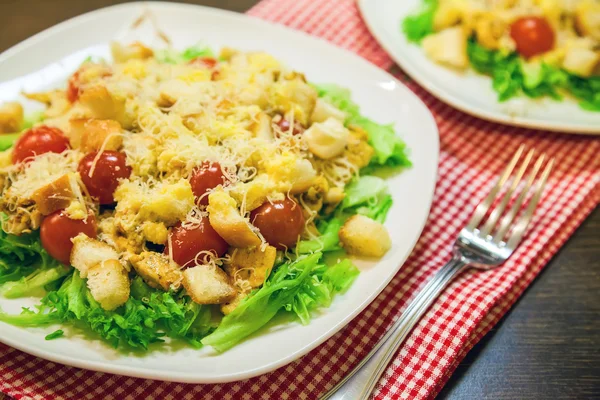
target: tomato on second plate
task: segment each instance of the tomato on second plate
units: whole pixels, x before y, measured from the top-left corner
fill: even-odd
[[[60,129],[43,125],[28,130],[19,137],[14,146],[12,154],[12,160],[14,164],[20,163],[29,158],[48,152],[60,153],[70,148],[69,141]]]
[[[276,248],[283,249],[291,247],[296,243],[305,226],[305,219],[300,206],[293,200],[287,198],[282,201],[266,202],[256,209],[251,212],[250,221],[257,228],[268,243]]]
[[[71,239],[75,237],[80,233],[84,233],[91,238],[96,238],[96,229],[97,227],[95,215],[89,215],[86,220],[75,220],[68,217],[64,210],[59,210],[45,217],[41,224],[40,231],[40,237],[42,245],[47,252],[54,258],[66,265],[70,265],[70,255],[73,245]]]
[[[518,19],[511,25],[510,32],[511,37],[515,41],[518,53],[527,58],[544,53],[553,49],[555,42],[555,33],[552,27],[544,17],[530,16],[528,17],[522,17]]]
[[[179,224],[172,228],[167,245],[164,250],[164,254],[171,252],[173,260],[179,265],[183,267],[190,267],[195,265],[194,261],[199,252],[206,251],[212,252],[220,258],[227,252],[229,246],[225,240],[221,238],[211,225],[207,217],[203,217],[198,227],[186,228]],[[204,257],[200,255],[199,261],[203,261]]]
[[[209,162],[205,162],[199,167],[194,169],[189,180],[194,195],[201,205],[208,205],[208,196],[206,193],[218,186],[226,183],[226,179],[220,164],[215,162],[211,163]]]
[[[96,152],[90,153],[83,157],[79,164],[78,169],[82,180],[91,196],[97,198],[100,204],[106,205],[114,203],[114,199],[113,194],[118,185],[120,180],[128,178],[131,174],[132,168],[126,165],[126,158],[125,154],[115,151],[103,151],[99,156],[93,172],[90,177],[90,173],[94,160],[98,153]]]

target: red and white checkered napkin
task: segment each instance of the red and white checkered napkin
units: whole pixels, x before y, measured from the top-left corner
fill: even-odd
[[[405,82],[431,109],[439,126],[441,143],[439,178],[429,220],[413,253],[391,283],[373,303],[344,329],[324,344],[296,362],[271,373],[245,381],[218,385],[194,385],[160,382],[86,371],[58,365],[0,345],[0,390],[17,398],[55,399],[104,398],[190,399],[194,398],[237,399],[273,398],[282,399],[313,399],[333,385],[366,354],[425,281],[449,259],[452,242],[476,205],[487,193],[499,173],[521,143],[556,158],[556,164],[528,236],[511,259],[501,268],[485,272],[465,273],[451,285],[428,312],[408,339],[385,375],[376,391],[376,399],[397,398],[422,399],[434,397],[469,350],[496,323],[600,200],[599,140],[595,138],[547,133],[501,126],[470,117],[439,102],[413,82]],[[308,32],[355,52],[384,69],[393,63],[368,32],[352,0],[265,0],[251,10],[250,14]]]

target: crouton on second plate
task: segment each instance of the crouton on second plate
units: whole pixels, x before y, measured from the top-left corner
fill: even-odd
[[[113,310],[127,302],[130,294],[130,284],[128,274],[122,264],[117,260],[107,260],[97,264],[89,269],[88,275],[87,285],[94,299],[100,304],[102,308],[109,311]]]
[[[237,292],[230,282],[229,276],[222,270],[216,266],[204,265],[200,265],[195,267],[187,269],[183,271],[183,286],[194,302],[201,304],[220,304],[225,303],[233,299]]]
[[[119,258],[117,251],[108,244],[95,239],[90,238],[83,233],[81,233],[72,239],[73,245],[70,257],[70,262],[73,267],[78,270],[82,278],[86,278],[90,269],[101,262],[108,260],[114,260]]]
[[[363,215],[354,215],[345,222],[339,232],[340,242],[349,254],[367,257],[382,257],[391,247],[391,240],[385,227],[381,224]]]

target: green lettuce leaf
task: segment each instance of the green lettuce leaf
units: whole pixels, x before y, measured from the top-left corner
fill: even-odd
[[[170,64],[179,64],[188,62],[195,58],[200,57],[214,57],[213,51],[208,47],[200,45],[196,45],[188,48],[181,52],[174,49],[169,48],[155,51],[155,58],[158,62]]]
[[[382,178],[367,175],[359,178],[350,183],[345,190],[346,196],[342,202],[339,211],[348,214],[362,214],[381,223],[385,222],[387,214],[393,203],[392,197],[388,192],[388,187],[386,182]]]
[[[265,325],[282,309],[292,312],[305,324],[309,322],[311,311],[320,306],[329,306],[334,295],[347,289],[359,273],[357,269],[348,259],[331,267],[319,263],[323,253],[314,253],[309,255],[302,256],[290,263],[286,263],[278,267],[267,280],[263,287],[250,294],[234,311],[224,317],[218,328],[211,334],[202,340],[203,344],[212,346],[219,351],[224,351],[232,347]]]
[[[407,17],[403,20],[402,25],[403,30],[406,36],[409,41],[418,43],[425,37],[433,32],[433,27],[434,15],[438,5],[438,0],[424,0],[421,8],[418,13]]]
[[[328,252],[340,250],[339,239],[338,233],[342,225],[342,221],[337,218],[333,218],[328,221],[320,220],[318,228],[321,236],[317,238],[309,240],[304,240],[299,242],[296,247],[296,251],[300,254],[319,252]]]
[[[409,167],[411,163],[408,157],[405,143],[396,134],[392,126],[379,124],[361,115],[358,105],[351,100],[351,94],[349,90],[333,84],[323,84],[319,85],[315,85],[319,96],[343,111],[349,116],[345,122],[348,125],[354,125],[358,126],[366,131],[369,137],[369,143],[376,151],[371,163],[375,165],[383,165]]]
[[[77,274],[71,274],[63,283],[58,291],[50,292],[42,300],[36,311],[25,309],[21,315],[11,315],[0,312],[0,320],[19,326],[38,326],[55,323],[67,323],[89,329],[116,347],[122,346],[147,349],[151,343],[162,342],[164,337],[168,337],[185,340],[197,347],[201,346],[201,339],[214,329],[210,308],[196,304],[187,296],[163,292],[149,288],[139,277],[134,278],[132,285],[132,294],[126,304],[114,311],[106,311],[94,300],[84,280]]]

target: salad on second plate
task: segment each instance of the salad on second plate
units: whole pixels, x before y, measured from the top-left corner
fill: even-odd
[[[600,111],[600,1],[596,0],[423,0],[422,10],[417,14],[407,17],[403,22],[403,28],[408,40],[419,43],[428,57],[435,62],[459,70],[464,70],[471,67],[477,71],[492,76],[494,89],[498,94],[499,101],[505,101],[515,96],[524,95],[533,98],[550,97],[560,101],[565,95],[578,100],[582,108],[592,111]]]
[[[348,91],[334,85],[311,85],[303,74],[290,69],[268,54],[223,49],[217,59],[207,48],[193,47],[181,53],[170,50],[155,51],[139,43],[127,45],[112,44],[113,62],[87,60],[70,76],[66,89],[24,95],[47,106],[41,115],[25,119],[21,103],[8,103],[0,107],[0,167],[2,231],[0,235],[0,294],[8,299],[36,295],[43,296],[37,309],[26,309],[18,316],[0,311],[0,320],[25,327],[60,323],[88,329],[114,345],[145,349],[167,337],[224,351],[268,323],[281,309],[296,314],[302,323],[309,323],[311,310],[329,305],[334,295],[348,288],[359,271],[344,254],[380,258],[391,248],[391,239],[382,223],[393,202],[383,179],[369,174],[383,166],[410,166],[403,143],[390,128],[361,116]],[[51,340],[64,334],[60,329],[46,337]]]

